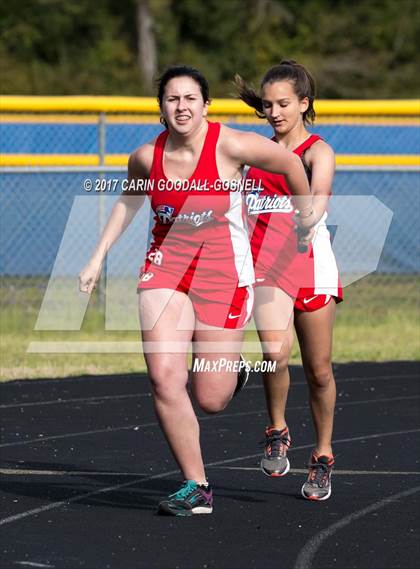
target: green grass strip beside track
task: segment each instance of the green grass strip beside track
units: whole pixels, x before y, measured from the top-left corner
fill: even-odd
[[[139,333],[134,331],[104,331],[104,315],[99,306],[97,296],[92,298],[81,330],[69,332],[33,331],[46,283],[43,279],[32,279],[28,280],[5,278],[3,282],[0,325],[2,358],[0,380],[64,377],[86,374],[107,374],[130,373],[146,371],[144,357],[139,354],[30,354],[26,352],[30,341],[139,341]],[[420,328],[418,316],[419,294],[415,276],[372,275],[344,289],[345,301],[338,306],[334,338],[334,362],[363,361],[419,360]],[[297,341],[294,343],[291,363],[300,363]],[[245,340],[257,341],[255,331],[249,331]],[[248,354],[248,360],[260,359],[260,354]]]

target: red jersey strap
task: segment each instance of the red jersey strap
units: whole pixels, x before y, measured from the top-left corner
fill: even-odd
[[[216,147],[220,132],[221,124],[214,122],[208,122],[208,129],[200,157],[194,173],[192,177],[199,179],[204,179],[208,178],[213,180],[219,178],[218,173],[216,159]]]
[[[213,147],[217,144],[218,137],[220,132],[221,124],[216,122],[212,122],[208,121],[208,130],[204,144],[203,151],[208,149],[208,147],[212,148]]]
[[[312,134],[301,144],[296,148],[295,148],[293,152],[300,156],[309,148],[316,142],[319,140],[323,140],[319,135],[313,134]]]
[[[163,154],[165,145],[169,134],[168,130],[164,130],[157,138],[154,147],[154,151],[152,165],[150,173],[150,177],[158,179],[162,178],[164,176],[162,164],[163,164]]]
[[[195,169],[190,179],[199,177],[199,173],[202,172],[208,177],[218,177],[216,161],[216,153],[215,151],[221,127],[220,123],[208,122],[208,128],[201,153]],[[154,147],[153,159],[150,176],[157,179],[161,179],[166,177],[163,168],[163,158],[165,145],[169,134],[167,129],[157,137]]]

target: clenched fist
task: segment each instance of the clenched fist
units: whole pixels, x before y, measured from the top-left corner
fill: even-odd
[[[82,270],[79,275],[79,290],[84,293],[91,294],[97,283],[100,277],[103,262],[92,258],[88,263]]]

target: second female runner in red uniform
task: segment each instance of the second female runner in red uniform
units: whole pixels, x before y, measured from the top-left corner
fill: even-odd
[[[192,340],[195,359],[211,362],[211,368],[192,372],[192,393],[203,411],[214,413],[223,409],[232,397],[237,384],[237,370],[232,366],[238,362],[244,326],[251,316],[253,269],[248,236],[245,229],[242,195],[229,190],[231,182],[241,182],[243,165],[248,164],[285,175],[289,186],[305,208],[312,202],[304,169],[298,157],[261,136],[241,132],[206,120],[210,94],[207,81],[197,70],[182,65],[168,68],[160,79],[158,97],[161,114],[166,130],[155,139],[135,150],[129,158],[128,171],[130,180],[149,181],[152,185],[149,195],[154,213],[153,241],[141,272],[139,284],[139,307],[143,344],[152,390],[154,405],[162,429],[185,480],[180,490],[160,503],[159,512],[182,516],[212,512],[212,491],[206,479],[199,439],[199,426],[188,391],[188,352]],[[89,293],[97,280],[105,254],[133,219],[145,196],[127,193],[119,199],[90,261],[80,274],[80,290]],[[231,366],[218,367],[222,356]],[[305,229],[307,223],[303,218],[300,226]],[[216,346],[217,355],[210,348]]]
[[[316,434],[316,444],[311,456],[308,477],[302,488],[302,494],[306,499],[325,500],[331,495],[331,472],[334,461],[331,443],[336,392],[331,362],[332,336],[336,302],[342,300],[342,292],[330,237],[326,224],[328,199],[331,193],[335,165],[334,154],[330,146],[318,136],[310,133],[305,127],[315,119],[313,104],[315,92],[314,80],[303,66],[293,61],[284,61],[268,71],[261,82],[261,94],[256,93],[238,77],[239,95],[246,103],[255,108],[258,116],[268,120],[274,131],[273,140],[300,157],[307,173],[313,197],[313,204],[301,210],[297,219],[291,200],[290,188],[284,176],[269,173],[254,167],[249,168],[247,177],[262,182],[263,190],[247,196],[248,212],[256,279],[255,318],[265,358],[276,362],[276,372],[263,375],[268,411],[271,423],[266,429],[266,445],[261,467],[264,473],[270,476],[284,476],[290,468],[287,452],[292,440],[284,417],[289,386],[288,362],[293,342],[293,323],[299,340],[303,364],[309,387],[310,403]],[[296,231],[296,221],[303,218],[313,227],[313,231],[305,236]]]

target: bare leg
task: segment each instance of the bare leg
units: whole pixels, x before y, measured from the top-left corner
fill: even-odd
[[[196,348],[194,355],[194,359],[208,361],[212,369],[214,363],[216,368],[205,371],[194,372],[192,376],[192,390],[196,400],[202,409],[208,413],[216,413],[224,409],[231,399],[237,383],[238,370],[237,365],[239,361],[241,344],[243,337],[243,329],[224,329],[209,327],[200,322],[200,326],[195,330],[194,337]],[[212,346],[212,351],[208,351],[208,346]]]
[[[188,352],[195,324],[195,317],[191,301],[185,294],[165,289],[141,290],[139,301],[140,317],[145,355],[152,387],[153,399],[157,416],[168,443],[185,479],[195,480],[199,484],[204,483],[206,479],[199,440],[199,425],[187,391],[188,373]],[[155,343],[153,348],[159,352],[148,351],[147,345],[151,342]],[[161,309],[165,306],[156,323],[156,318]]]
[[[289,355],[293,344],[293,299],[280,289],[268,287],[257,287],[254,316],[262,347],[264,359],[276,363],[276,371],[263,374],[263,379],[268,412],[272,426],[277,430],[281,430],[286,426],[285,411],[290,381],[288,366]]]
[[[331,444],[336,396],[336,388],[331,361],[333,328],[335,313],[335,303],[333,299],[325,307],[313,312],[295,312],[295,327],[299,341],[304,369],[309,388],[309,396],[312,415],[316,433],[316,451],[318,455],[332,455],[332,448]]]

